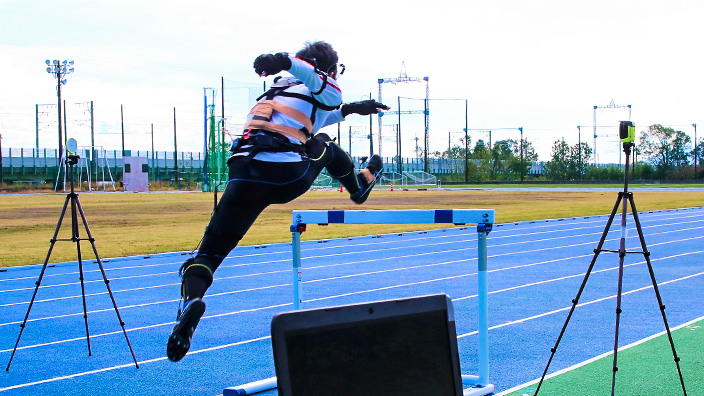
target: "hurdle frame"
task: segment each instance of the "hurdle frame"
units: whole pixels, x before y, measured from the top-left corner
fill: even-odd
[[[478,396],[489,395],[495,392],[495,386],[489,382],[488,311],[488,292],[487,237],[493,227],[495,220],[495,209],[415,209],[413,210],[302,210],[292,211],[292,223],[290,230],[292,234],[293,278],[293,307],[298,311],[302,302],[301,288],[303,275],[301,259],[301,234],[306,231],[308,224],[326,225],[333,224],[452,224],[456,225],[477,224],[478,266],[478,361],[479,375],[462,375],[462,383],[473,387],[464,391],[464,396]],[[276,376],[266,379],[224,389],[223,396],[244,396],[276,388],[277,384]]]

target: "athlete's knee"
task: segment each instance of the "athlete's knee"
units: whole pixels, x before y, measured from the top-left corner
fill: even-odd
[[[331,156],[330,139],[328,135],[323,133],[318,133],[307,141],[305,144],[306,152],[311,161],[318,162],[324,165],[324,164],[328,162]]]
[[[331,141],[329,144],[331,153],[329,160],[325,165],[329,175],[338,180],[350,175],[354,175],[354,165],[350,157],[344,150]]]

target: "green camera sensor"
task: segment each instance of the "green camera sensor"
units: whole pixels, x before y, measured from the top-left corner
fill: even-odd
[[[635,140],[635,127],[632,121],[620,121],[619,131],[620,139],[623,143],[629,143]]]

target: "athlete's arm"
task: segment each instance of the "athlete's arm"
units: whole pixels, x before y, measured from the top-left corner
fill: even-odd
[[[293,76],[301,80],[311,92],[316,100],[326,105],[336,107],[342,105],[342,94],[337,82],[329,76],[318,74],[313,66],[307,62],[295,57],[288,55],[291,62],[291,66],[288,70]]]

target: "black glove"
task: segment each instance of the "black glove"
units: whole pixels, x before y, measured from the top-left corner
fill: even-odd
[[[348,117],[346,116],[353,113],[363,115],[377,114],[382,110],[387,110],[391,109],[387,106],[374,100],[363,100],[365,101],[354,102],[342,105],[341,110],[343,117]]]
[[[262,54],[255,59],[253,66],[257,74],[263,77],[280,73],[281,71],[290,69],[292,65],[291,61],[287,53],[283,52],[272,55],[273,54]]]

